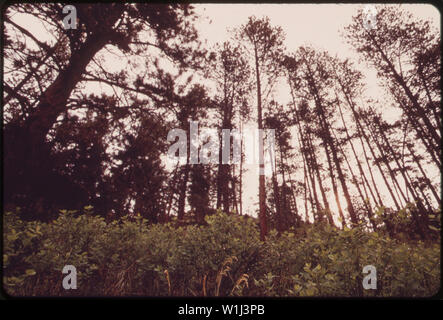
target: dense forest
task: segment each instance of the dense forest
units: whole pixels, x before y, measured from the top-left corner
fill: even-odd
[[[12,296],[375,296],[380,297],[431,296],[440,289],[441,135],[440,30],[399,5],[373,5],[373,16],[357,5],[351,23],[339,33],[358,58],[338,56],[309,44],[288,51],[285,30],[266,16],[251,16],[241,24],[231,26],[229,39],[213,46],[202,41],[197,23],[201,18],[195,4],[76,4],[69,11],[61,4],[10,4],[3,13],[3,288]],[[77,290],[66,290],[62,285],[65,265],[76,266],[78,279]],[[258,164],[251,164],[246,160],[251,152],[248,127],[258,129]],[[377,269],[376,286],[369,290],[363,285],[366,265]],[[367,72],[376,72],[378,95],[369,94]],[[179,145],[184,155],[169,157],[171,146]],[[184,142],[171,134],[172,129],[184,133]],[[274,144],[260,143],[268,138],[272,128]],[[23,25],[26,20],[35,22],[35,29]],[[199,132],[193,132],[191,124],[198,122]],[[239,134],[225,136],[223,128]],[[204,145],[213,146],[206,155]],[[209,127],[213,134],[202,134]]]

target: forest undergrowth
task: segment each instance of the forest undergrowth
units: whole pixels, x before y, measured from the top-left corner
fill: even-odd
[[[35,221],[25,222],[13,211],[4,214],[4,250],[3,257],[4,289],[10,296],[223,296],[334,297],[425,297],[435,295],[440,287],[440,242],[438,229],[425,241],[410,238],[401,232],[393,239],[382,229],[376,232],[370,231],[363,225],[342,229],[323,223],[306,223],[279,234],[275,229],[271,230],[265,242],[261,241],[257,222],[254,218],[218,212],[205,218],[205,225],[179,225],[176,220],[163,224],[150,224],[140,216],[110,221],[94,214],[90,205],[80,214],[75,211],[62,210],[57,218],[47,223]],[[62,270],[65,265],[74,265],[77,271],[78,282],[76,290],[64,290],[62,284],[64,276]],[[365,290],[361,284],[365,275],[362,271],[365,265],[373,265],[377,271],[377,289]],[[432,215],[438,221],[438,215]]]

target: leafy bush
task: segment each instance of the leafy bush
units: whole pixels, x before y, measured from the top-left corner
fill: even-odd
[[[266,242],[260,242],[256,221],[251,218],[219,213],[206,217],[207,224],[202,226],[179,226],[173,222],[166,224],[149,224],[140,217],[109,222],[93,214],[90,207],[86,207],[82,214],[72,211],[62,211],[58,218],[49,223],[25,222],[19,219],[17,213],[7,212],[4,216],[3,282],[6,292],[14,296],[169,296],[225,296],[229,295],[258,296],[429,296],[438,292],[440,281],[440,246],[438,242],[404,241],[391,238],[384,233],[368,232],[362,227],[342,230],[323,224],[310,225],[278,235],[276,231],[271,231]],[[61,272],[65,265],[73,265],[77,268],[78,290],[64,290],[61,281],[65,275]],[[374,265],[377,269],[377,290],[366,290],[362,288],[363,275],[362,270],[365,265]]]

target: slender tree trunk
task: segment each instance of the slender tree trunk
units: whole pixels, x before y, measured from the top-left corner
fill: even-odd
[[[313,147],[309,132],[307,135],[309,148],[310,148],[311,157],[311,161],[313,161],[312,165],[313,165],[317,178],[320,190],[325,208],[328,220],[331,225],[333,225],[333,221],[332,214],[329,203],[327,199],[326,192],[323,185],[323,181],[321,177],[319,169],[319,165],[316,160]],[[343,220],[342,223],[343,225],[345,222],[344,217],[340,207],[339,212],[340,213]]]
[[[351,221],[354,225],[358,225],[358,218],[355,212],[349,192],[345,178],[341,166],[338,156],[336,148],[332,139],[332,137],[329,132],[329,140],[332,153],[332,157],[337,171],[339,180],[347,203],[348,209],[350,215]],[[328,131],[330,132],[329,128]]]
[[[300,149],[302,150],[301,154],[302,154],[303,167],[304,177],[304,199],[305,213],[305,217],[307,222],[309,221],[308,208],[308,191],[309,193],[309,199],[311,206],[311,210],[314,210],[314,206],[309,180],[306,163],[305,156],[304,151],[303,153],[304,148],[302,148],[302,144],[300,140],[300,136],[298,134],[298,138]]]
[[[322,210],[322,208],[319,201],[316,188],[316,184],[313,167],[315,167],[315,165],[312,160],[311,157],[309,159],[308,156],[309,156],[311,151],[309,146],[307,145],[306,145],[303,152],[302,153],[303,158],[306,160],[306,164],[308,173],[308,177],[311,182],[310,184],[312,188],[312,195],[311,192],[311,188],[310,190],[309,188],[310,192],[311,205],[313,212],[317,211],[317,212]],[[300,136],[299,139],[300,141]]]
[[[337,206],[339,214],[342,220],[342,223],[345,223],[345,219],[342,208],[341,203],[339,199],[339,195],[332,164],[329,152],[327,147],[327,143],[325,141],[324,143],[325,153],[327,157],[327,161],[328,165],[329,173],[334,194],[334,196]]]
[[[380,128],[380,124],[376,118],[375,124],[378,126],[378,130],[384,141],[389,150],[393,156],[395,162],[405,182],[407,188],[410,192],[414,200],[417,204],[420,210],[420,212],[423,217],[420,220],[418,216],[414,217],[420,224],[421,230],[420,232],[424,237],[426,228],[423,224],[422,220],[426,219],[426,210],[421,200],[418,196],[415,190],[410,182],[410,179],[406,171],[399,162],[395,152],[390,144],[386,135],[384,131]],[[426,196],[425,199],[427,201]],[[413,214],[414,216],[414,211]]]
[[[239,195],[240,211],[240,215],[243,215],[243,200],[242,202],[243,196],[243,158],[244,160],[243,151],[243,130],[242,119],[240,119],[240,130],[241,134],[240,149],[240,160],[239,179]]]
[[[394,183],[398,188],[398,190],[402,196],[405,201],[407,201],[407,198],[403,192],[388,161],[386,156],[383,152],[382,148],[380,144],[375,136],[375,134],[371,128],[371,127],[367,120],[365,120],[366,124],[369,129],[378,148],[382,159],[385,164],[392,179]],[[419,215],[415,210],[411,210],[411,213],[416,224],[417,229],[416,230],[423,240],[426,238],[424,227],[422,221],[419,216]],[[418,203],[417,202],[418,208],[421,212],[425,211],[421,201],[416,197],[414,192],[408,187],[411,192]],[[409,184],[407,179],[403,178],[405,179],[405,183]]]
[[[321,179],[317,163],[314,163],[315,157],[312,145],[309,138],[308,139],[309,134],[308,132],[304,135],[299,114],[298,109],[296,105],[295,98],[293,90],[292,83],[288,76],[288,82],[290,87],[290,91],[293,103],[294,112],[297,124],[299,136],[299,144],[302,149],[302,155],[304,166],[305,178],[307,172],[309,178],[311,182],[312,189],[312,193],[309,187],[310,200],[312,209],[314,210],[313,199],[315,202],[315,207],[318,213],[322,210],[320,203],[318,199],[315,180],[313,172],[313,166],[316,171],[320,187],[324,202],[325,207],[328,212],[328,219],[333,226],[333,222],[329,205],[322,184],[322,179]],[[306,216],[308,219],[308,213],[306,210]],[[306,171],[306,166],[308,170]]]
[[[175,193],[178,191],[177,185],[179,178],[178,169],[180,165],[178,162],[172,174],[172,182],[170,186],[170,191],[167,202],[166,207],[166,218],[168,222],[170,218],[170,213],[171,211]]]
[[[185,164],[182,173],[182,182],[181,182],[179,198],[178,203],[178,220],[183,220],[184,218],[185,209],[186,195],[188,181],[189,179],[190,166],[187,162],[187,164]]]
[[[235,165],[233,165],[232,168],[232,178],[231,176],[232,189],[233,201],[236,214],[239,215],[239,208],[237,194],[237,190],[236,192],[237,186],[235,182]]]
[[[355,108],[354,104],[350,99],[348,102],[353,114],[354,119],[357,125],[359,137],[363,136],[374,160],[376,159],[375,151],[374,150],[367,135],[366,134],[362,125],[360,121],[360,117],[357,112]],[[378,161],[374,161],[386,186],[397,209],[400,210],[401,208],[392,190]],[[375,190],[376,190],[380,200],[380,203],[382,203],[380,195],[377,189],[375,181],[370,168],[371,168],[368,158],[364,150],[368,167],[370,171],[374,186]],[[363,149],[365,144],[361,141]]]
[[[324,131],[325,136],[324,140],[326,146],[328,143],[331,150],[332,156],[338,175],[347,204],[351,220],[354,225],[358,224],[358,219],[355,212],[344,176],[338,157],[336,148],[333,141],[332,136],[330,132],[330,126],[325,117],[323,102],[321,98],[310,68],[306,62],[306,66],[309,74],[308,75],[311,81],[311,87],[314,100],[315,104],[318,109],[318,114],[320,118],[320,122],[322,127]],[[327,155],[329,157],[328,152]],[[333,191],[336,192],[336,190]],[[338,198],[338,196],[335,197]]]
[[[294,211],[295,215],[299,216],[295,191],[293,184],[293,180],[292,179],[290,170],[288,168],[288,173],[289,181],[290,185],[291,195],[294,205]],[[286,179],[284,173],[283,167],[282,167],[283,177],[283,185],[286,186]],[[289,168],[287,160],[287,157],[285,160],[286,164],[288,167]],[[282,156],[283,158],[283,153]],[[283,162],[282,165],[283,166]]]
[[[263,139],[262,107],[261,86],[259,65],[257,48],[255,44],[254,50],[255,58],[255,65],[257,88],[257,111],[258,115],[257,119],[259,132],[259,209],[260,231],[260,237],[262,241],[265,241],[268,232],[267,227],[266,204],[266,191],[265,187],[264,164]]]
[[[184,219],[185,211],[186,195],[187,191],[187,187],[189,179],[190,169],[191,171],[190,164],[190,137],[187,137],[188,141],[187,146],[188,149],[187,154],[187,161],[185,165],[183,167],[181,174],[182,178],[180,186],[178,204],[177,214],[177,218],[180,222]]]
[[[379,195],[378,194],[379,200],[375,197],[374,193],[363,169],[353,143],[347,127],[346,124],[342,110],[341,106],[342,105],[338,104],[339,111],[341,118],[343,127],[345,131],[347,139],[351,147],[355,161],[356,161],[360,174],[362,177],[364,182],[363,185],[366,197],[369,201],[369,197],[366,189],[366,185],[372,197],[374,203],[379,205],[383,205]],[[372,171],[370,169],[370,173],[373,180]],[[364,151],[366,157],[366,152],[364,149]]]
[[[387,156],[383,150],[383,149],[369,121],[362,117],[367,127],[372,138],[375,143],[377,148],[380,155],[380,158],[385,165],[394,185],[398,187],[399,188],[397,189],[406,203],[408,200],[401,187],[395,174],[393,169],[390,164]]]
[[[219,209],[221,208],[222,204],[222,176],[222,142],[220,138],[219,155],[219,160],[217,174],[217,180],[216,199],[216,208]]]
[[[367,212],[368,218],[370,222],[374,229],[375,230],[377,229],[376,224],[373,218],[373,214],[372,209],[369,204],[366,200],[360,187],[359,184],[358,180],[353,171],[349,161],[348,160],[346,154],[340,144],[338,144],[340,150],[351,174],[354,185],[355,185],[364,205]],[[332,128],[332,132],[336,141],[338,141],[338,140],[333,129]]]

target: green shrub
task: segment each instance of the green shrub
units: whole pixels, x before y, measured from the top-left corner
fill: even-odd
[[[177,226],[173,223],[163,224],[151,224],[139,217],[108,222],[92,213],[91,207],[87,207],[81,214],[74,211],[62,211],[57,219],[48,223],[21,221],[16,212],[5,212],[4,217],[3,279],[5,291],[14,296],[226,296],[373,296],[429,296],[438,292],[440,281],[440,243],[392,239],[383,233],[368,232],[362,227],[342,230],[326,225],[305,225],[302,230],[292,230],[279,235],[272,229],[265,243],[259,240],[259,232],[256,221],[251,218],[219,213],[206,217],[206,226]],[[66,290],[61,286],[64,275],[61,271],[65,265],[73,265],[77,268],[78,290]],[[364,290],[362,286],[363,275],[362,270],[365,265],[374,265],[377,269],[377,290]]]

